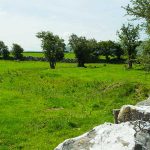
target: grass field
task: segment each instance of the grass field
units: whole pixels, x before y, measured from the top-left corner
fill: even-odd
[[[112,110],[115,108],[119,108],[124,104],[135,104],[146,97],[150,91],[150,75],[145,73],[145,72],[136,68],[132,70],[126,70],[123,65],[113,65],[93,64],[89,64],[87,68],[77,68],[75,64],[58,63],[56,70],[49,70],[49,64],[45,62],[24,62],[2,61],[1,59],[0,64],[0,149],[5,150],[14,150],[18,149],[29,150],[53,150],[58,144],[64,140],[81,134],[91,129],[95,126],[107,122],[113,122]]]
[[[75,58],[75,54],[70,52],[71,53],[65,53],[65,58],[74,59]]]
[[[40,57],[44,57],[44,54],[41,52],[25,52],[24,51],[23,56],[27,56]]]
[[[40,57],[44,57],[44,54],[41,52],[24,52],[23,55],[26,56]],[[74,53],[65,53],[65,58],[74,59],[75,57]]]

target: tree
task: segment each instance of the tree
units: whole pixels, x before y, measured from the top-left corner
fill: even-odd
[[[132,67],[133,59],[135,58],[136,54],[136,47],[139,46],[139,26],[134,27],[133,25],[129,24],[127,26],[123,24],[122,28],[121,28],[119,33],[118,31],[118,37],[119,35],[121,45],[128,57],[128,68],[131,69]]]
[[[8,58],[10,53],[9,52],[8,48],[4,43],[3,41],[0,41],[0,56],[1,54],[3,58],[6,59]]]
[[[115,42],[108,40],[110,41],[103,41],[99,42],[99,47],[102,55],[106,57],[106,60],[107,62],[111,59],[108,57],[113,55],[114,43]]]
[[[55,69],[56,63],[56,61],[63,59],[64,55],[65,48],[65,44],[63,39],[59,38],[59,36],[55,35],[52,33],[48,31],[47,32],[43,31],[44,32],[38,32],[36,36],[37,38],[41,39],[42,42],[41,46],[44,52],[45,56],[48,60],[50,64],[50,68],[53,69]]]
[[[143,43],[139,46],[140,52],[140,59],[139,59],[141,64],[143,65],[144,69],[144,70],[149,71],[150,71],[150,40],[149,40],[142,42]]]
[[[78,67],[85,67],[85,64],[87,60],[89,57],[89,49],[87,47],[87,41],[85,37],[78,37],[77,35],[73,34],[72,34],[69,39],[69,45],[70,45],[72,50],[73,50],[78,61]]]
[[[12,47],[12,54],[15,58],[16,59],[21,60],[23,58],[23,54],[22,54],[24,50],[20,45],[14,43]]]
[[[131,3],[127,5],[129,6],[124,7],[126,10],[128,15],[133,16],[134,16],[136,20],[143,19],[141,20],[145,22],[143,23],[144,27],[146,27],[146,30],[149,36],[149,37],[148,41],[144,44],[143,49],[143,51],[141,62],[146,68],[150,68],[150,43],[149,45],[150,37],[150,0],[131,0],[130,1]]]
[[[116,56],[118,60],[120,60],[122,55],[124,55],[124,52],[122,48],[120,43],[114,43],[113,55]]]
[[[124,7],[126,10],[128,15],[134,16],[136,20],[137,19],[141,19],[144,20],[144,24],[147,28],[148,33],[150,34],[150,0],[130,0],[131,3],[129,4],[125,7]]]
[[[88,39],[87,42],[87,47],[89,54],[88,59],[87,57],[87,62],[92,62],[93,63],[98,61],[99,59],[100,53],[98,43],[95,39]]]
[[[69,44],[72,50],[73,50],[78,61],[78,67],[85,67],[85,63],[89,62],[93,62],[97,60],[99,55],[99,52],[97,42],[95,39],[88,39],[88,40],[84,37],[82,36],[78,37],[77,35],[73,34],[72,34],[69,39]]]

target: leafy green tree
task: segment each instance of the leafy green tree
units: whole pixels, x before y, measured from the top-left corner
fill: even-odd
[[[59,36],[53,34],[53,33],[46,31],[48,32],[42,31],[44,32],[38,32],[36,36],[37,36],[37,38],[41,39],[42,42],[41,46],[44,52],[45,56],[48,60],[50,64],[50,68],[53,69],[55,69],[56,63],[56,61],[63,59],[64,56],[65,46],[64,40],[59,37]]]
[[[116,43],[114,42],[113,55],[117,57],[118,60],[120,60],[122,55],[124,55],[124,50],[122,48],[120,43]]]
[[[143,43],[139,46],[140,52],[140,59],[139,59],[141,64],[142,64],[144,68],[146,71],[150,71],[150,40],[149,40],[142,42]]]
[[[78,61],[78,67],[85,67],[85,63],[91,62],[95,62],[98,59],[99,53],[98,45],[96,40],[94,39],[88,39],[88,40],[84,37],[82,36],[78,37],[77,35],[73,34],[72,34],[69,39],[69,44],[72,50],[73,50]]]
[[[12,55],[13,55],[15,59],[21,60],[23,57],[23,53],[24,49],[19,45],[14,43],[12,47]]]
[[[130,4],[129,4],[125,7],[124,7],[126,10],[128,15],[136,17],[134,18],[138,20],[141,19],[142,19],[143,22],[144,20],[144,24],[147,28],[148,33],[150,34],[150,0],[130,0]]]
[[[69,39],[69,44],[72,50],[73,50],[78,61],[78,67],[85,67],[85,63],[86,63],[89,57],[90,53],[89,54],[89,49],[87,47],[87,41],[85,37],[78,37],[77,35],[73,34],[72,34]]]
[[[103,41],[99,42],[99,47],[102,55],[105,56],[107,63],[110,59],[110,56],[113,56],[114,44],[114,42],[109,40],[110,41]]]
[[[87,48],[89,53],[89,57],[88,55],[89,58],[87,58],[88,63],[89,62],[93,62],[93,63],[98,61],[99,59],[100,52],[99,49],[98,42],[94,39],[88,39],[87,42]]]
[[[2,57],[5,59],[9,58],[9,55],[10,53],[7,46],[5,46],[2,51]]]
[[[149,36],[149,37],[148,41],[144,44],[143,49],[142,59],[140,59],[142,64],[144,64],[144,65],[147,69],[149,65],[150,67],[150,56],[149,58],[150,50],[150,43],[149,45],[150,37],[150,0],[130,0],[130,4],[127,5],[129,6],[124,7],[126,10],[128,15],[132,16],[137,20],[142,19],[143,24],[142,24],[145,28],[146,26],[146,30]]]
[[[132,67],[134,57],[135,59],[136,53],[136,49],[138,45],[139,47],[139,26],[134,27],[133,25],[129,24],[127,26],[123,24],[122,28],[121,28],[119,33],[118,31],[118,37],[119,35],[121,45],[128,57],[128,69],[131,69]]]
[[[3,41],[0,41],[0,55],[2,55],[3,59],[7,59],[8,58],[10,53],[7,46],[5,45]]]

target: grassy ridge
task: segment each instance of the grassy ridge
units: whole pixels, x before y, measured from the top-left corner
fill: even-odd
[[[145,98],[149,92],[150,86],[150,75],[140,70],[125,70],[123,65],[108,65],[106,66],[98,64],[92,64],[88,65],[88,68],[77,68],[75,64],[68,64],[58,63],[56,70],[52,70],[48,69],[49,65],[45,62],[22,62],[0,61],[0,136],[0,149],[23,149],[27,150],[29,149],[33,150],[42,149],[46,150],[48,149],[53,150],[58,144],[64,140],[81,134],[99,124],[110,121],[113,121],[112,116],[112,109],[118,108],[124,104],[134,104]]]

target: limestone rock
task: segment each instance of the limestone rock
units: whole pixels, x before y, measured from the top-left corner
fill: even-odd
[[[138,103],[137,106],[150,106],[150,97],[146,100]]]
[[[106,123],[103,125],[101,125],[95,128],[91,131],[79,137],[72,139],[67,140],[58,146],[55,150],[133,150],[135,146],[135,136],[134,138],[135,130],[133,129],[133,125],[129,124],[131,123],[114,124]]]
[[[84,134],[81,136],[71,139],[69,139],[64,142],[58,146],[55,150],[150,150],[150,123],[146,122],[147,125],[145,126],[141,129],[139,131],[135,130],[136,125],[134,125],[138,122],[125,122],[127,123],[115,124],[106,123],[95,128],[89,132]]]
[[[71,139],[69,139],[65,141],[56,148],[54,149],[57,150],[150,150],[150,105],[148,105],[148,104],[150,100],[149,98],[147,101],[139,105],[134,106],[130,105],[126,105],[122,107],[119,113],[118,118],[120,124],[116,124],[106,123],[102,125],[98,126],[89,132],[84,134],[81,136]]]
[[[150,150],[150,134],[148,132],[144,132],[140,131],[142,132],[138,132],[135,138],[136,139],[135,143],[136,141],[136,146],[139,145],[137,146],[141,147],[141,150],[146,150]],[[140,150],[140,149],[137,148],[137,149],[136,148],[135,146],[135,150]]]

